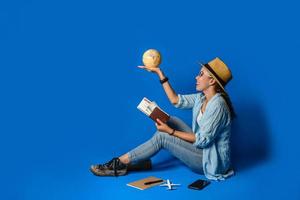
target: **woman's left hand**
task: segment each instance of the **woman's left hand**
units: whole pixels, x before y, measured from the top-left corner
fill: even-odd
[[[158,131],[165,132],[169,134],[171,134],[173,130],[173,129],[168,126],[168,125],[157,118],[158,119],[156,119],[158,123],[155,123],[156,127],[157,127]]]

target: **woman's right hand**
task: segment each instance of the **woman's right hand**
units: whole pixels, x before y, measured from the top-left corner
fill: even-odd
[[[157,74],[161,71],[160,68],[156,67],[151,68],[144,66],[138,66],[138,68],[144,69],[150,72],[156,73]]]

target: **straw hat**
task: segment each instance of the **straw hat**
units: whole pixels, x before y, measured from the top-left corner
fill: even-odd
[[[227,66],[220,58],[216,57],[216,58],[210,61],[209,63],[205,64],[199,63],[209,71],[211,76],[215,79],[219,86],[225,91],[224,87],[225,87],[228,82],[232,79],[232,75],[230,70]]]

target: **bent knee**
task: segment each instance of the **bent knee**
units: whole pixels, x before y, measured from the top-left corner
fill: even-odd
[[[154,135],[154,137],[155,139],[160,141],[164,140],[168,137],[170,137],[167,133],[159,131],[157,131]]]

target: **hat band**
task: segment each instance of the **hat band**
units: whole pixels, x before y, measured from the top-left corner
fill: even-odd
[[[204,64],[204,65],[215,77],[222,85],[223,86],[225,86],[226,83],[220,78],[210,66],[209,64]]]

